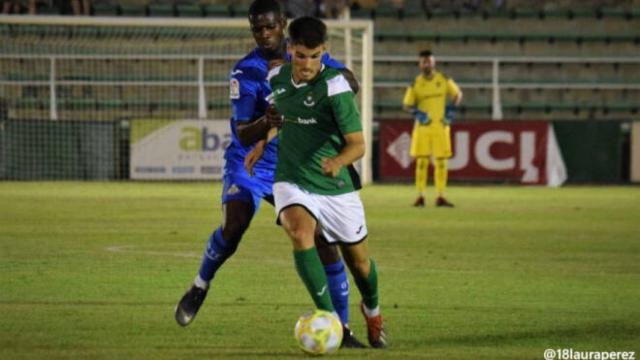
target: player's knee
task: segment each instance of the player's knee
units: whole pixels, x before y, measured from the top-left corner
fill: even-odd
[[[287,232],[288,234],[292,239],[293,240],[297,242],[309,237],[309,233],[307,230],[302,227],[298,226],[292,226],[287,228]]]
[[[304,249],[312,247],[314,245],[313,234],[313,230],[299,224],[289,224],[285,228],[288,235],[291,239],[296,249]]]

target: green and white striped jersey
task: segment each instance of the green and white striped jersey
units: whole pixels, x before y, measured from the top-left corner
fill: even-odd
[[[276,170],[275,181],[291,182],[312,193],[327,195],[337,195],[355,191],[361,187],[359,177],[353,166],[343,167],[335,178],[323,174],[321,168],[321,159],[335,157],[345,145],[344,134],[362,131],[359,112],[351,89],[346,79],[338,70],[323,66],[319,75],[311,81],[297,84],[293,82],[291,64],[285,64],[271,70],[268,77],[272,90],[273,101],[277,109],[284,117],[284,122],[279,132],[278,160]]]

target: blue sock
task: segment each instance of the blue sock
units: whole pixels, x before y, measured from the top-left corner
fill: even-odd
[[[211,235],[208,241],[199,272],[200,278],[209,283],[214,277],[216,272],[225,261],[225,260],[231,256],[235,249],[232,250],[226,241],[222,238],[222,228],[218,227]]]
[[[340,258],[336,263],[324,266],[327,277],[330,292],[333,305],[343,324],[348,324],[349,318],[349,283],[343,262]]]

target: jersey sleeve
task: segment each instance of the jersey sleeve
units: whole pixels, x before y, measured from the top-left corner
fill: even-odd
[[[237,121],[245,121],[252,120],[257,103],[260,86],[259,82],[253,76],[251,69],[243,68],[236,68],[231,72],[230,81],[230,96],[232,111],[232,118]]]
[[[345,79],[343,75],[339,75],[327,81],[328,94],[333,113],[335,117],[338,127],[342,134],[347,134],[355,132],[362,131],[362,127],[360,119],[360,115],[352,92],[347,80]]]
[[[459,95],[460,94],[460,90],[458,86],[453,79],[449,78],[447,80],[447,94],[449,98],[453,98]]]
[[[344,69],[346,66],[337,60],[331,57],[328,52],[325,52],[321,58],[321,62],[325,65],[335,69]]]
[[[411,107],[416,105],[415,93],[412,85],[407,87],[403,100],[403,106],[407,106]]]

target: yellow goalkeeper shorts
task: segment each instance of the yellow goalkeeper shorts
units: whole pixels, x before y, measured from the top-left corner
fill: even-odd
[[[437,124],[432,124],[430,125],[418,125],[414,126],[410,151],[410,155],[415,158],[418,157],[427,157],[432,155],[436,158],[450,158],[452,155],[450,135],[450,127]]]

